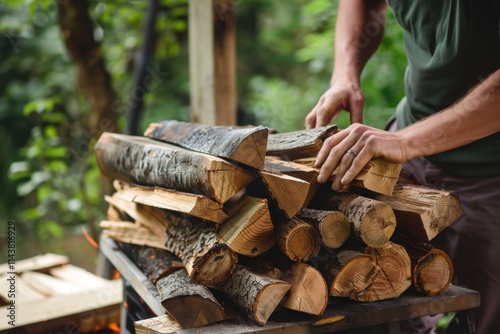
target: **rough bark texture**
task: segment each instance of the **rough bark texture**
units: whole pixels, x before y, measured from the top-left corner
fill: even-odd
[[[218,302],[208,288],[194,283],[187,273],[186,270],[182,269],[159,280],[156,285],[161,299],[161,302],[167,312],[184,328],[188,328],[199,327],[224,320],[225,316],[222,306]]]
[[[160,122],[151,123],[145,133],[145,136],[177,145],[194,151],[232,160],[258,169],[262,169],[264,165],[264,159],[266,151],[268,134],[268,130],[261,126],[253,128],[237,128],[218,126],[210,126],[196,123],[192,123],[173,121],[164,121]]]
[[[321,237],[323,244],[328,247],[335,249],[341,247],[348,238],[351,230],[349,221],[345,215],[339,211],[331,211],[319,210],[304,208],[297,213],[296,217],[311,224],[316,227]]]
[[[217,286],[225,282],[229,277],[234,269],[237,259],[236,254],[231,250],[227,246],[215,231],[213,226],[187,215],[165,212],[164,216],[169,225],[166,231],[166,241],[165,245],[168,250],[181,258],[192,280],[199,284],[210,286]]]
[[[276,229],[277,246],[286,256],[295,261],[307,260],[308,258],[316,256],[319,252],[320,248],[319,233],[312,225],[297,218],[293,218],[285,222],[279,223]]]
[[[124,251],[153,284],[156,284],[158,280],[184,268],[181,260],[170,252],[156,248],[145,246],[140,246],[132,244],[120,243],[120,246]]]
[[[289,283],[261,275],[256,274],[251,272],[242,266],[238,265],[233,273],[227,282],[221,286],[221,290],[226,293],[231,300],[245,312],[248,316],[263,326],[267,321],[276,307],[280,302],[291,286]]]
[[[268,250],[275,244],[274,229],[266,199],[260,199],[247,196],[241,200],[245,203],[240,203],[241,207],[227,219],[224,223],[219,226],[218,232],[228,247],[237,253],[248,256],[256,256]]]
[[[309,205],[312,208],[324,210],[330,210],[339,211],[343,213],[351,223],[355,235],[367,245],[375,247],[380,247],[386,244],[394,232],[396,225],[396,219],[393,211],[389,205],[385,203],[354,194],[336,193],[327,187],[321,187],[314,196]]]
[[[155,186],[192,193],[204,195],[218,202],[223,203],[243,188],[253,179],[254,175],[219,158],[186,150],[182,148],[152,140],[148,138],[115,134],[104,133],[95,146],[96,157],[102,173],[111,179],[118,179],[130,183],[135,183],[148,186]]]
[[[286,160],[300,159],[300,158],[316,156],[321,148],[324,140],[339,131],[337,125],[330,125],[309,130],[303,130],[291,132],[273,134],[269,135],[266,155],[273,155],[280,156]]]

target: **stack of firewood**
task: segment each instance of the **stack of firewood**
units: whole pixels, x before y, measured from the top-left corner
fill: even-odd
[[[439,294],[448,288],[454,269],[448,255],[427,243],[462,214],[458,201],[450,192],[397,183],[401,166],[377,159],[370,161],[352,183],[341,192],[335,192],[327,185],[316,184],[318,169],[313,167],[314,158],[327,137],[338,131],[336,126],[280,134],[270,133],[266,127],[232,128],[171,121],[152,123],[143,137],[104,133],[95,146],[97,161],[103,174],[114,181],[115,193],[105,198],[109,203],[108,220],[101,222],[104,235],[119,241],[138,266],[157,287],[166,311],[184,328],[195,327],[223,320],[234,315],[225,305],[234,305],[259,324],[265,324],[277,306],[321,316],[331,296],[370,302],[399,296],[409,288],[427,295]]]

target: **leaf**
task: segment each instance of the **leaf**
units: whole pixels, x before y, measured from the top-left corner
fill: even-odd
[[[10,180],[15,181],[23,178],[28,177],[31,175],[31,171],[30,171],[28,162],[26,161],[20,161],[18,162],[14,162],[10,165],[8,173]]]
[[[42,220],[38,225],[37,227],[38,233],[39,238],[43,240],[44,240],[51,236],[57,237],[61,237],[63,235],[64,231],[61,226],[54,221],[52,220]]]

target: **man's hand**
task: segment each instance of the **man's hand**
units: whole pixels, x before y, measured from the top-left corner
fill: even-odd
[[[401,163],[408,160],[405,138],[398,132],[393,133],[373,128],[365,125],[357,124],[352,124],[351,126],[326,139],[317,157],[315,167],[321,167],[317,182],[322,183],[327,181],[337,167],[339,168],[332,185],[332,189],[336,191],[340,191],[344,185],[349,184],[368,162],[373,158],[383,158],[390,162],[397,163]]]
[[[351,124],[356,123],[362,123],[362,116],[364,105],[364,97],[358,85],[348,84],[341,84],[337,85],[333,85],[323,94],[314,108],[307,116],[305,120],[306,129],[310,129],[327,125],[338,116],[341,111],[344,110],[350,112],[350,116]]]

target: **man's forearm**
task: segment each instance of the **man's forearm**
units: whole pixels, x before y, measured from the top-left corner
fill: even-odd
[[[445,151],[465,145],[500,131],[500,70],[497,70],[472,90],[462,99],[452,106],[438,113],[399,131],[401,136],[407,141],[407,160],[419,156],[427,156]]]
[[[380,44],[383,35],[385,23],[385,11],[387,6],[385,0],[341,0],[339,5],[336,28],[335,29],[335,64],[332,76],[332,81],[348,78],[350,79],[354,78],[359,81],[362,69],[370,57],[376,50]]]

